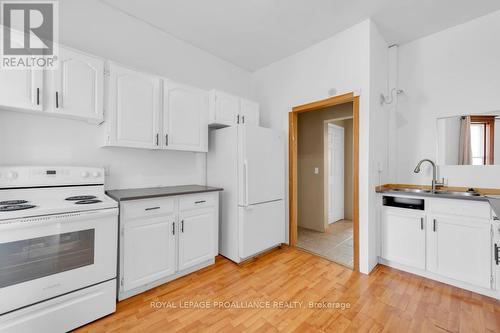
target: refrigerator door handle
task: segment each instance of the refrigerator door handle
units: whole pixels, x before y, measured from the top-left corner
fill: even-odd
[[[244,204],[245,206],[249,206],[248,197],[248,162],[246,159],[244,162],[244,183],[245,197]]]

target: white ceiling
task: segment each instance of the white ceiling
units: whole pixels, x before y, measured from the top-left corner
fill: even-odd
[[[500,9],[500,0],[256,0],[101,0],[116,9],[122,11],[197,47],[213,54],[249,71],[254,71],[278,60],[295,53],[369,18],[375,21],[389,44],[400,44],[447,28]]]

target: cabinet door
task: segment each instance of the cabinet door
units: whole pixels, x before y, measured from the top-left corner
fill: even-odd
[[[202,90],[169,81],[164,81],[163,110],[163,147],[167,149],[208,152],[208,93]]]
[[[0,70],[0,106],[8,109],[10,108],[31,111],[42,111],[43,107],[43,70],[38,70],[27,69],[25,70]]]
[[[240,107],[241,123],[249,125],[259,126],[259,104],[255,102],[249,100],[241,99],[240,102]]]
[[[426,265],[425,248],[425,219],[424,215],[418,212],[408,212],[397,209],[384,209],[383,214],[381,228],[381,254],[382,258],[405,265],[421,269],[425,269]]]
[[[122,146],[141,148],[157,148],[159,144],[158,117],[160,106],[160,78],[142,73],[114,64],[110,64],[109,83],[109,110],[111,114],[110,125],[110,144]]]
[[[41,69],[7,70],[3,69],[0,72],[0,106],[9,109],[9,108],[28,111],[43,111],[43,79],[44,71]],[[11,31],[11,42],[21,48],[24,48],[24,34],[18,33]]]
[[[123,245],[123,291],[127,291],[175,273],[176,269],[176,238],[174,229],[175,225],[175,219],[173,215],[150,218],[138,219],[125,222],[122,239]]]
[[[428,250],[428,269],[433,272],[456,280],[469,283],[486,288],[490,288],[491,266],[491,250],[492,246],[491,239],[491,225],[487,220],[449,216],[436,215],[429,219],[427,228]]]
[[[183,270],[215,257],[214,250],[215,234],[216,213],[213,207],[210,209],[201,209],[189,211],[181,211],[179,217],[180,224],[179,231],[179,255],[178,260],[179,266],[179,270]]]
[[[237,97],[232,95],[217,91],[212,91],[210,109],[210,121],[209,121],[211,125],[225,126],[229,126],[237,124],[240,116],[240,99]]]
[[[72,117],[88,120],[92,122],[102,122],[103,118],[103,102],[104,62],[102,59],[77,52],[60,46],[59,62],[59,66],[57,70],[51,72],[48,76],[50,89],[46,91],[47,101],[47,109],[56,114],[63,114]]]

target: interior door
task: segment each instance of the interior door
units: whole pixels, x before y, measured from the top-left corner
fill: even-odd
[[[491,264],[491,250],[492,246],[491,241],[491,224],[482,220],[477,220],[469,218],[465,219],[458,217],[446,216],[434,216],[429,220],[427,229],[429,270],[436,273],[453,279],[470,283],[481,287],[490,288]]]
[[[168,149],[207,152],[208,148],[208,95],[205,91],[170,81],[164,81],[163,120],[163,146]]]
[[[238,212],[239,216],[239,256],[243,259],[285,242],[285,227],[284,204],[282,199],[277,201],[270,202],[244,207],[240,207]]]
[[[259,104],[250,100],[240,99],[240,105],[241,123],[248,125],[259,126]]]
[[[264,202],[283,199],[284,197],[284,176],[285,172],[284,157],[284,136],[281,132],[265,128],[254,126],[240,126],[238,128],[239,177],[241,186],[239,186],[239,206],[246,206]]]
[[[214,257],[214,241],[215,243],[214,227],[215,223],[218,223],[214,209],[198,209],[196,210],[186,211],[179,213],[179,270],[183,270],[209,260]]]
[[[159,142],[158,119],[160,104],[160,78],[135,71],[115,64],[110,64],[110,73],[109,96],[110,108],[114,115],[113,133],[115,138],[115,143],[118,145],[141,148],[155,148],[159,147]]]
[[[137,219],[125,222],[122,240],[123,244],[123,291],[127,291],[146,284],[175,273],[176,269],[176,237],[173,229],[175,226],[175,220],[174,215]]]
[[[52,95],[47,99],[48,103],[48,110],[55,113],[59,113],[99,122],[103,120],[103,102],[104,62],[102,59],[83,54],[60,46],[59,62],[60,61],[58,69],[51,72],[51,88],[49,92]]]
[[[331,223],[344,219],[344,155],[345,146],[344,143],[344,128],[333,124],[328,124],[328,131],[329,171],[329,223]]]

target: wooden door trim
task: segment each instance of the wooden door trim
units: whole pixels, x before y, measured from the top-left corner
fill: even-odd
[[[297,157],[298,151],[297,147],[298,137],[298,114],[322,109],[333,106],[348,103],[353,103],[353,148],[354,152],[353,171],[354,176],[353,185],[353,241],[354,261],[353,270],[359,271],[359,96],[354,96],[353,92],[349,93],[306,104],[293,107],[291,112],[289,112],[289,240],[290,246],[296,246],[297,242],[298,211],[297,164]]]

